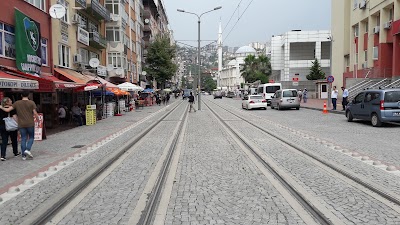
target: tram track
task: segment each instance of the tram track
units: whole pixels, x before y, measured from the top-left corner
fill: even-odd
[[[221,109],[225,112],[230,114],[253,127],[263,132],[268,136],[278,142],[282,143],[290,148],[295,150],[309,158],[322,166],[325,166],[340,175],[360,185],[378,196],[373,196],[373,198],[384,198],[381,202],[385,202],[390,208],[399,209],[400,202],[396,195],[376,186],[373,184],[360,179],[355,175],[317,156],[302,148],[302,147],[292,143],[284,138],[274,134],[258,124],[255,123],[232,111],[212,101],[205,102],[205,104],[216,117],[233,133],[235,137],[239,139],[270,172],[287,188],[294,198],[295,197],[320,224],[338,224],[332,221],[332,216],[327,216],[327,211],[321,212],[318,206],[306,198],[306,194],[299,192],[299,187],[293,185],[293,182],[288,182],[285,180],[288,176],[283,175],[276,171],[276,167],[271,166],[268,164],[273,162],[266,160],[264,156],[260,155],[256,145],[253,144],[239,132],[228,123],[233,119],[224,120],[209,104],[210,102]]]
[[[31,225],[56,224],[50,220],[63,211],[66,205],[71,202],[74,202],[74,199],[87,188],[108,169],[116,166],[114,165],[118,160],[123,161],[127,156],[125,154],[139,143],[163,122],[167,117],[171,115],[184,105],[182,102],[173,106],[165,110],[168,111],[141,132],[100,162],[93,168],[89,170],[82,176],[51,199],[45,202],[39,207],[35,209],[35,213],[32,213],[26,216],[21,224]],[[184,106],[186,113],[182,116],[178,126],[176,127],[177,133],[171,139],[169,148],[166,159],[164,161],[157,177],[157,182],[152,191],[148,196],[150,200],[146,202],[146,206],[141,217],[140,224],[150,224],[153,218],[162,187],[165,181],[165,179],[177,141],[182,129],[183,119],[187,114],[186,106]],[[67,209],[65,210],[69,211],[72,209]]]

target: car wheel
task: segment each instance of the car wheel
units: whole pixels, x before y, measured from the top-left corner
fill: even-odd
[[[353,116],[351,112],[349,111],[347,111],[346,114],[347,120],[348,122],[352,122],[353,120]]]
[[[299,110],[300,108],[301,107],[296,107],[296,110]]]
[[[279,103],[277,106],[277,108],[280,112],[281,108],[281,107]]]
[[[273,107],[272,102],[270,106],[272,110],[273,108],[274,110],[274,105]]]
[[[264,107],[264,110],[267,110],[267,107]]]
[[[371,122],[372,126],[377,127],[383,126],[382,125],[382,123],[379,118],[377,114],[375,113],[373,113],[371,117]]]

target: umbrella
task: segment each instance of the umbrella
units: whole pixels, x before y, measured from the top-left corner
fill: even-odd
[[[172,92],[172,90],[168,88],[162,90],[165,92]]]
[[[140,88],[142,87],[136,85],[129,82],[124,82],[126,83],[119,84],[118,86],[121,90],[128,91],[136,91],[143,90],[143,88]]]
[[[150,88],[147,88],[142,91],[145,93],[153,93],[154,91],[154,90]]]

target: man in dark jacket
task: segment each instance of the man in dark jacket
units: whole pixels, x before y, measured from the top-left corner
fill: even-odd
[[[190,92],[190,96],[188,97],[189,101],[188,99],[190,106],[189,111],[190,113],[193,107],[194,112],[196,112],[196,109],[194,107],[195,99],[192,92]]]

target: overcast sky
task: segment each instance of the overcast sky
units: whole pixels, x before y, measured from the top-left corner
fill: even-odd
[[[201,40],[216,40],[218,37],[218,23],[221,18],[223,30],[226,27],[223,33],[224,44],[233,47],[247,45],[252,42],[265,42],[271,39],[271,35],[278,35],[294,29],[309,30],[330,30],[331,18],[331,1],[327,0],[163,0],[171,28],[174,32],[174,36],[176,40],[197,40],[197,17],[186,13],[176,12],[178,8],[187,11],[200,14],[221,5],[222,9],[203,15],[201,19]],[[197,42],[184,42],[193,46],[197,46]],[[239,9],[233,14],[239,3],[241,2]],[[202,42],[202,46],[211,42]],[[239,22],[238,18],[244,13]],[[232,15],[232,20],[227,24]],[[236,26],[231,30],[236,22]]]

